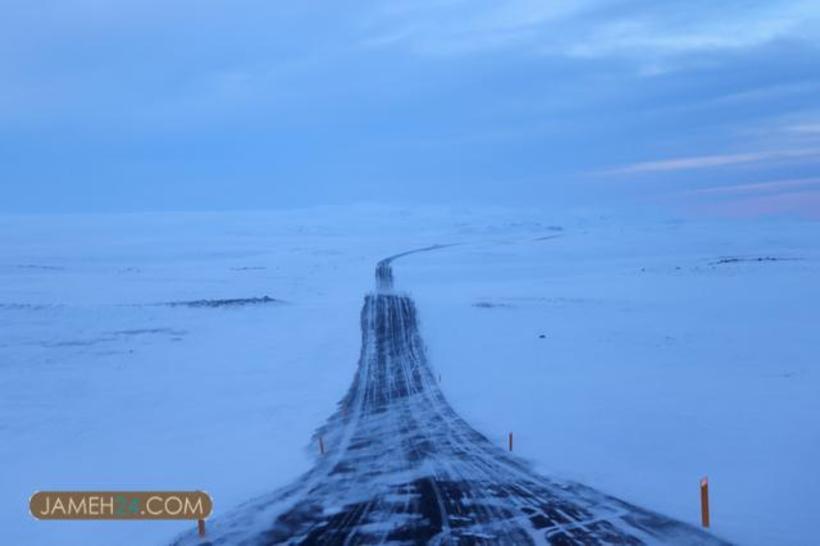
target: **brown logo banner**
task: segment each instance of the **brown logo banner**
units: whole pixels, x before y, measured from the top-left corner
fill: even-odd
[[[143,519],[147,520],[206,519],[210,514],[214,506],[208,494],[202,491],[144,492],[53,492],[37,492],[30,498],[30,512],[35,518],[45,520],[92,520]]]

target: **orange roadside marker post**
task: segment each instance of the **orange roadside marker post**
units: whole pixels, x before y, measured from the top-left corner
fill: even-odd
[[[709,497],[708,482],[708,477],[703,477],[700,481],[701,509],[702,526],[709,529],[710,525]]]
[[[205,521],[204,519],[198,519],[197,525],[198,529],[198,533],[199,537],[205,537],[206,534]]]

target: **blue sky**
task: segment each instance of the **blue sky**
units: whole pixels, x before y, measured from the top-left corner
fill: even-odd
[[[785,213],[820,218],[820,2],[799,0],[729,1],[566,0],[333,2],[92,0],[4,1],[0,30],[0,156],[3,212],[57,212],[284,208],[371,201],[414,204],[445,203],[563,206],[629,204],[735,217]]]

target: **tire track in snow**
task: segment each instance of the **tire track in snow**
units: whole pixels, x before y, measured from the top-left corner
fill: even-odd
[[[520,460],[490,442],[458,416],[443,396],[427,359],[418,327],[416,307],[409,296],[393,292],[392,262],[401,256],[445,247],[438,245],[390,256],[376,266],[377,292],[366,296],[361,315],[362,348],[355,378],[337,410],[315,434],[323,438],[326,452],[296,483],[278,492],[249,501],[230,514],[208,524],[208,539],[199,539],[192,533],[181,536],[174,544],[253,545],[286,544],[293,545],[326,544],[342,545],[409,544],[473,545],[481,544],[620,545],[664,544],[717,545],[726,543],[696,528],[627,503],[583,485],[539,476]]]

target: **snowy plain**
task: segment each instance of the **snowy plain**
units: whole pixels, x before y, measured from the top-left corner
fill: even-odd
[[[698,478],[710,476],[713,531],[740,544],[812,544],[820,505],[820,397],[820,351],[816,333],[820,318],[820,224],[785,220],[730,221],[676,220],[494,210],[405,209],[361,206],[284,212],[1,217],[0,224],[0,520],[6,544],[164,544],[191,522],[41,522],[28,515],[28,497],[36,490],[204,489],[214,497],[216,515],[290,482],[309,467],[318,450],[309,437],[336,406],[351,381],[360,349],[359,312],[378,259],[420,246],[452,243],[456,246],[405,258],[395,263],[396,286],[414,295],[431,364],[442,375],[442,389],[455,410],[478,430],[501,445],[512,430],[517,452],[543,474],[576,480],[623,499],[693,524],[699,522]],[[217,306],[190,303],[266,296],[276,300]]]

